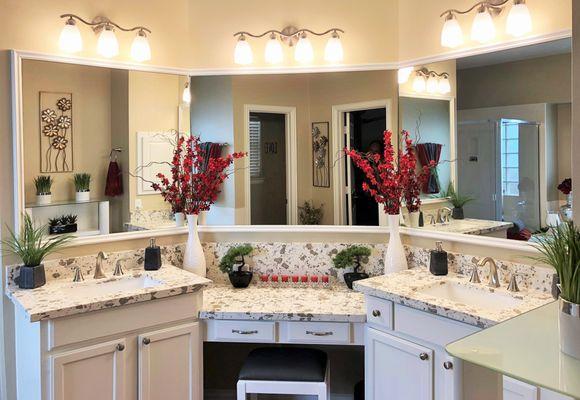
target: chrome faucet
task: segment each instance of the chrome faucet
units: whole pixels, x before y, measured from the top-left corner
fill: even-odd
[[[490,267],[490,277],[489,281],[488,286],[496,288],[500,286],[497,269],[497,266],[494,260],[490,257],[485,257],[480,260],[477,264],[479,267],[483,267],[485,264],[489,263]]]
[[[427,216],[429,220],[429,224],[431,225],[435,225],[436,223],[436,217],[432,214],[427,214]]]
[[[450,221],[450,217],[452,213],[452,210],[448,207],[443,207],[437,210],[437,222],[444,223],[449,223]]]
[[[107,259],[107,256],[101,251],[100,251],[97,256],[95,271],[93,278],[95,279],[99,279],[106,278],[106,276],[103,272],[102,267],[102,262]]]

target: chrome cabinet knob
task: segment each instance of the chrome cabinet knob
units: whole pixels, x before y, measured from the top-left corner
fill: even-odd
[[[424,361],[429,359],[429,355],[426,353],[420,353],[419,358]]]
[[[142,343],[145,345],[149,345],[151,341],[150,340],[149,338],[145,337],[144,339],[143,337]]]
[[[377,309],[373,310],[372,311],[372,316],[375,317],[380,317],[381,315],[381,314],[380,310],[375,310]]]
[[[452,370],[453,368],[453,363],[449,361],[447,361],[443,363],[443,365],[444,369],[448,370]]]
[[[121,343],[120,343],[116,345],[116,350],[119,351],[123,351],[125,349],[125,345]]]

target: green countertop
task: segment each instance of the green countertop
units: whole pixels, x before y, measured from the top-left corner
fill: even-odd
[[[518,380],[549,389],[576,398],[580,398],[580,361],[560,352],[559,345],[558,310],[558,303],[554,302],[541,307],[469,336],[450,344],[446,348],[449,353],[455,357],[498,372]]]

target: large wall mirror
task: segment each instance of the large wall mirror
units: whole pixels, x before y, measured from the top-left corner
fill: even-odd
[[[341,152],[346,147],[365,152],[381,151],[383,130],[409,130],[421,165],[436,160],[433,177],[422,189],[422,224],[415,229],[499,237],[529,242],[550,224],[570,218],[572,210],[565,180],[571,176],[571,74],[570,39],[566,39],[425,65],[417,65],[400,84],[397,70],[278,74],[191,76],[100,67],[24,58],[21,62],[21,128],[19,132],[22,200],[18,207],[44,222],[75,215],[78,235],[95,235],[176,227],[170,208],[150,186],[157,173],[166,171],[178,135],[193,133],[222,152],[247,151],[249,156],[236,162],[235,169],[211,211],[200,218],[204,225],[301,225],[385,226],[385,215],[360,187],[365,178]],[[450,87],[442,89],[427,82],[414,82],[419,70],[447,78]],[[90,194],[75,194],[74,174],[91,174]],[[454,218],[450,192],[472,199],[463,206],[464,219]],[[51,176],[52,183],[50,203],[35,184],[40,176]],[[185,102],[183,92],[187,85],[192,100]],[[407,214],[401,220],[410,225]]]

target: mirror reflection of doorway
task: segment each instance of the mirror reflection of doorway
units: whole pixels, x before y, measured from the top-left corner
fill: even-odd
[[[251,225],[287,225],[287,196],[286,173],[287,164],[286,155],[286,115],[278,113],[250,112],[249,143],[251,210]]]

